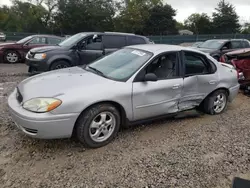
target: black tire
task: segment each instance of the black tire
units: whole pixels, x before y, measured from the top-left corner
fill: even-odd
[[[17,51],[11,50],[9,50],[5,52],[4,55],[4,62],[7,63],[11,64],[18,63],[20,60],[20,55]],[[11,54],[15,56],[16,58],[16,60],[14,61],[10,61],[8,57],[9,54]]]
[[[218,90],[216,91],[211,94],[204,100],[202,109],[205,111],[203,112],[211,115],[215,115],[220,114],[224,112],[227,106],[228,102],[228,93],[224,90]],[[225,96],[225,106],[221,110],[220,112],[216,112],[214,108],[214,103],[216,100],[217,96],[221,95],[221,94]]]
[[[50,70],[56,70],[64,68],[70,67],[70,64],[66,61],[62,60],[58,60],[60,61],[57,61],[53,63],[52,64],[50,68]]]
[[[84,112],[79,118],[76,124],[76,130],[75,128],[77,138],[85,147],[92,148],[98,148],[106,145],[112,141],[116,136],[120,128],[121,124],[121,118],[119,112],[113,105],[109,104],[98,104],[92,107],[91,107]],[[114,129],[112,133],[107,139],[102,142],[97,142],[92,139],[90,133],[90,126],[93,120],[102,112],[107,112],[113,114],[113,115],[115,119],[115,124]]]

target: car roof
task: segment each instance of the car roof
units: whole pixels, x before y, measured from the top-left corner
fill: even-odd
[[[248,41],[245,39],[210,39],[205,41],[220,41],[224,42],[231,41],[238,41],[242,40],[243,41]]]
[[[129,33],[115,32],[82,32],[80,33],[88,35],[101,34],[116,35],[121,35],[125,36],[123,35],[128,36],[137,36],[146,38],[146,37],[141,35],[137,35],[133,33]]]
[[[202,54],[207,54],[202,52],[189,47],[185,47],[176,45],[158,44],[140,44],[142,45],[138,45],[128,46],[124,48],[133,48],[141,50],[150,52],[157,55],[158,54],[169,51],[180,51],[185,50],[193,52],[196,52]]]
[[[33,37],[50,37],[59,38],[63,38],[55,35],[30,35]]]

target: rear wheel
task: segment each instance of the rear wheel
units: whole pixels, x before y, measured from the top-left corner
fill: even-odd
[[[117,134],[120,128],[121,121],[120,119],[120,115],[118,111],[113,105],[109,104],[99,104],[92,107],[82,114],[80,118],[78,120],[76,126],[76,135],[79,141],[83,143],[86,147],[95,148],[101,147],[111,142]]]
[[[67,61],[59,60],[61,61],[57,61],[52,64],[50,68],[50,70],[54,70],[66,68],[70,67],[70,65]]]
[[[204,105],[203,108],[205,113],[213,115],[219,114],[223,112],[226,108],[228,103],[228,93],[224,90],[218,90],[216,91],[206,98],[203,104]]]
[[[6,51],[4,55],[4,61],[11,64],[17,63],[20,59],[20,57],[18,53],[19,52],[13,51]]]

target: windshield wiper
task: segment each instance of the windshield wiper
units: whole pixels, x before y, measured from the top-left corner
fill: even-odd
[[[103,77],[107,78],[107,77],[104,73],[97,69],[90,66],[86,66],[86,68],[88,68],[94,71],[98,74],[102,76]]]

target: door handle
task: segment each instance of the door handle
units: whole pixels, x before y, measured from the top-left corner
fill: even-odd
[[[213,85],[214,83],[215,85],[217,81],[216,80],[213,80],[209,81],[209,84]]]
[[[179,84],[177,84],[172,87],[173,89],[177,89],[182,85]]]

